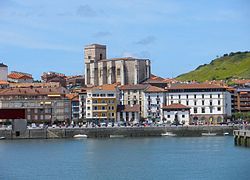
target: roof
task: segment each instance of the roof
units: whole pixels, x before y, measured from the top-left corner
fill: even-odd
[[[134,85],[124,85],[119,88],[122,90],[144,90],[150,85],[144,84],[136,84]]]
[[[32,77],[24,74],[16,73],[12,73],[8,75],[8,78],[15,79],[34,79]]]
[[[8,66],[2,63],[0,63],[0,67],[8,67]]]
[[[71,93],[73,94],[66,94],[66,97],[72,101],[79,101],[79,95],[75,93]]]
[[[120,60],[125,61],[129,61],[140,60],[138,61],[145,60],[143,61],[148,60],[150,59],[145,59],[130,57],[120,57],[122,58],[117,58],[103,59],[98,62],[107,61],[122,61]]]
[[[4,89],[4,90],[0,92],[0,96],[4,96],[19,95],[33,95],[31,96],[40,95],[51,95],[58,94],[63,95],[67,93],[67,89],[66,89],[62,87],[44,88],[36,88],[31,87],[27,88],[12,88]]]
[[[170,90],[177,90],[182,89],[180,90],[187,89],[226,89],[226,87],[216,85],[212,84],[207,84],[203,83],[201,84],[177,84],[173,85],[169,88],[167,89]]]
[[[191,108],[182,104],[175,103],[167,106],[163,106],[162,109],[189,109]]]
[[[8,85],[9,83],[9,82],[1,80],[0,81],[0,85]]]
[[[231,81],[233,81],[233,82],[240,85],[250,83],[250,79],[239,79],[241,80],[236,79]]]
[[[115,91],[117,86],[117,84],[104,84],[106,85],[97,86],[90,89],[93,90],[98,90],[111,91]]]
[[[146,92],[164,92],[166,91],[162,88],[150,85],[149,85],[145,91]]]
[[[120,112],[139,112],[140,110],[140,105],[136,104],[137,105],[118,105],[117,107],[117,111]]]

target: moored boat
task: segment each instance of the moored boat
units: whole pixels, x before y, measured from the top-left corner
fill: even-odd
[[[87,138],[87,135],[85,134],[78,134],[73,136],[75,138]]]

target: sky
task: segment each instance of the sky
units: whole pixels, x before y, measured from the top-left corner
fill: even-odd
[[[38,80],[43,72],[54,71],[70,75],[84,74],[83,49],[85,45],[96,43],[107,45],[107,52],[108,58],[123,57],[150,58],[152,67],[152,73],[165,78],[171,78],[194,69],[198,66],[209,62],[217,57],[230,52],[250,50],[250,0],[244,0],[130,0],[87,0],[44,0],[40,1],[28,0],[0,0],[0,61],[9,66],[9,71],[19,71],[33,74],[34,78]]]

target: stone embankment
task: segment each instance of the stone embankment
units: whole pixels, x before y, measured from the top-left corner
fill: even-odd
[[[250,130],[243,129],[245,130],[235,130],[234,133],[234,142],[236,146],[241,146],[250,147]]]
[[[0,137],[7,139],[41,139],[64,138],[71,138],[78,134],[85,135],[90,138],[103,138],[112,136],[133,137],[146,137],[160,136],[163,134],[168,134],[175,135],[181,137],[195,137],[202,136],[202,133],[211,133],[218,135],[222,135],[226,134],[233,135],[233,131],[241,129],[237,126],[181,126],[175,127],[177,126],[169,126],[165,127],[128,127],[92,128],[41,128],[27,129],[21,132],[13,131],[10,129],[0,129]]]

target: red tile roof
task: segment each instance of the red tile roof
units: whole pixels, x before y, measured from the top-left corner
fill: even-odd
[[[66,94],[66,97],[72,101],[79,101],[79,95],[75,93],[71,93],[73,94]]]
[[[0,96],[5,96],[22,95],[28,96],[45,95],[56,95],[54,94],[64,95],[66,94],[68,90],[62,87],[44,88],[36,88],[31,87],[27,88],[12,88],[4,89],[4,90],[0,92]]]
[[[175,103],[167,106],[163,106],[162,109],[189,109],[191,108],[182,104]]]
[[[9,83],[9,82],[1,80],[0,81],[0,85],[8,85]]]
[[[179,84],[173,85],[169,88],[168,89],[168,90],[172,90],[187,89],[226,89],[226,87],[215,85],[211,84],[207,84],[203,83],[204,84]]]
[[[118,85],[116,84],[104,84],[106,85],[97,86],[90,89],[93,90],[100,90],[111,91],[115,91]]]
[[[8,78],[15,79],[34,79],[32,77],[24,74],[14,73],[12,73],[8,75]]]
[[[138,84],[134,85],[124,85],[119,88],[122,90],[142,90],[146,89],[149,85],[143,84]]]
[[[140,105],[136,104],[138,105],[118,105],[117,107],[117,111],[120,112],[139,112],[140,110]]]
[[[162,88],[150,85],[149,85],[145,91],[146,92],[164,92],[166,91]]]

